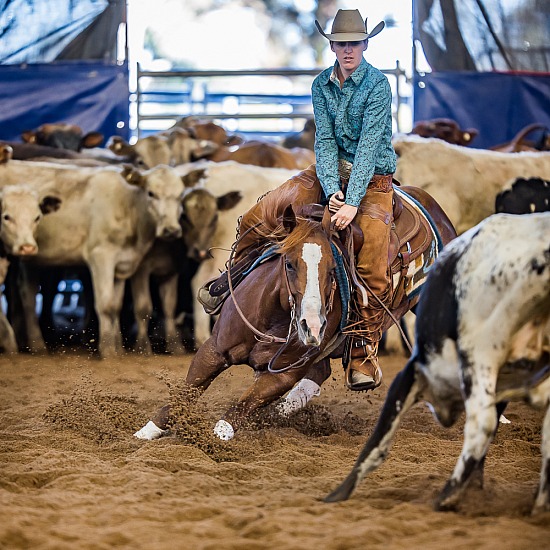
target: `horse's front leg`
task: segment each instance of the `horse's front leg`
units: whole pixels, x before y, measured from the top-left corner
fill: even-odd
[[[228,410],[221,420],[219,420],[214,429],[215,434],[222,440],[229,440],[233,438],[236,430],[240,428],[248,416],[260,407],[267,405],[279,398],[292,388],[304,375],[305,369],[299,368],[280,373],[260,372],[256,374],[255,380],[251,387],[240,397],[239,401]]]
[[[285,417],[305,407],[312,398],[320,395],[320,390],[321,386],[329,377],[331,373],[330,358],[328,357],[310,366],[306,374],[287,394],[276,407],[278,413]]]
[[[191,387],[196,388],[202,393],[222,371],[229,367],[223,355],[216,350],[214,337],[210,337],[199,349],[192,360],[186,379],[186,383]],[[167,433],[169,426],[169,422],[171,415],[171,408],[170,404],[166,404],[156,412],[148,423],[133,435],[139,439],[152,440],[161,437]]]

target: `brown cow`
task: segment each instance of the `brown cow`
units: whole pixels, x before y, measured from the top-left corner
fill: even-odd
[[[29,130],[22,133],[22,140],[27,143],[75,151],[79,151],[83,148],[92,148],[99,147],[103,143],[104,137],[100,132],[90,132],[85,134],[79,126],[65,123],[51,123],[41,125],[37,130]]]
[[[417,122],[410,133],[418,135],[425,138],[437,138],[452,144],[464,146],[470,145],[473,140],[479,133],[477,129],[469,128],[465,130],[461,129],[458,123],[452,119],[442,118],[437,118],[429,120]]]
[[[508,142],[491,147],[490,150],[513,153],[524,151],[550,151],[550,131],[546,125],[534,123],[526,126],[515,135],[513,139]],[[535,131],[542,131],[542,135],[537,141],[527,140],[526,138]]]
[[[300,147],[314,151],[315,136],[316,128],[315,122],[313,117],[307,119],[301,132],[288,135],[282,142],[282,146],[291,149],[295,147]]]

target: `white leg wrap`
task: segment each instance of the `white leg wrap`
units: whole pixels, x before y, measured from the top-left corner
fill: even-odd
[[[145,426],[133,434],[135,438],[146,440],[154,440],[160,438],[163,434],[167,432],[167,430],[163,430],[158,427],[153,421],[149,421]]]
[[[224,441],[228,441],[234,438],[235,433],[233,428],[231,424],[224,420],[219,420],[216,424],[213,431],[218,438]]]
[[[320,395],[320,386],[314,381],[307,379],[302,379],[299,383],[294,386],[286,396],[277,406],[277,411],[283,416],[287,416],[296,411],[306,406],[309,401],[314,397]]]

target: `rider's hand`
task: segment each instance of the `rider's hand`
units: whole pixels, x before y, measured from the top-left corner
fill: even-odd
[[[331,196],[329,200],[329,211],[332,213],[336,213],[344,204],[344,195],[342,191],[338,191],[332,195]]]
[[[357,213],[358,207],[347,204],[343,204],[337,212],[333,215],[331,219],[335,224],[335,228],[340,231],[346,228],[352,221],[355,217]]]

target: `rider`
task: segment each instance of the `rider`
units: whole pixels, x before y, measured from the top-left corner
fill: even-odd
[[[283,184],[243,215],[239,230],[242,239],[236,248],[235,257],[238,261],[258,238],[254,233],[246,231],[265,217],[267,197],[270,204],[277,204],[277,212],[272,214],[281,214],[286,204],[276,203],[276,196],[284,196],[287,201],[289,193],[294,195],[291,200],[293,205],[320,202],[322,193],[327,200],[336,229],[343,231],[354,219],[364,233],[364,243],[357,257],[357,271],[375,297],[356,292],[361,317],[360,328],[351,339],[350,359],[346,366],[346,383],[350,389],[359,391],[373,389],[381,385],[382,375],[378,360],[378,347],[385,318],[385,306],[389,307],[391,300],[391,282],[388,262],[393,196],[392,178],[396,165],[396,155],[391,143],[392,127],[392,94],[387,78],[363,58],[363,52],[367,50],[369,39],[385,28],[382,21],[369,33],[366,29],[366,22],[358,10],[338,10],[330,34],[325,34],[317,20],[316,25],[320,33],[330,41],[330,48],[337,55],[335,64],[318,75],[312,84],[312,97],[316,127],[315,151],[316,163]]]

